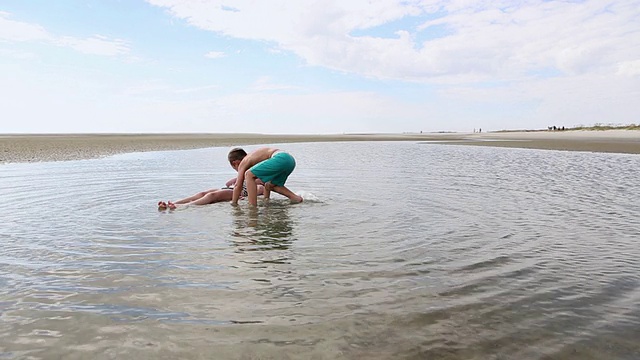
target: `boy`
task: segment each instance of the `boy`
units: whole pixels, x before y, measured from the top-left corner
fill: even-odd
[[[295,202],[303,202],[302,197],[297,195],[284,186],[287,179],[294,169],[296,164],[294,158],[289,154],[278,149],[265,147],[256,150],[248,154],[241,148],[236,148],[231,150],[228,155],[228,159],[232,167],[238,172],[237,183],[240,184],[246,181],[249,203],[254,206],[257,206],[257,189],[256,178],[264,182],[264,198],[269,199],[271,189]],[[236,206],[241,194],[241,185],[234,188],[231,204]]]

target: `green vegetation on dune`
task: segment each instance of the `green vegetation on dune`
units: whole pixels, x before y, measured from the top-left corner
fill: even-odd
[[[578,126],[562,128],[550,129],[552,128],[544,129],[540,129],[512,130],[505,130],[491,131],[496,133],[505,132],[536,132],[559,131],[595,131],[618,130],[640,130],[640,124],[629,124],[625,125],[615,124],[606,124],[596,123],[595,125],[591,126],[578,125]]]
[[[593,130],[597,131],[612,130],[640,130],[640,124],[615,125],[610,124],[604,125],[606,124],[596,124],[593,126],[579,126],[567,129],[568,130]]]

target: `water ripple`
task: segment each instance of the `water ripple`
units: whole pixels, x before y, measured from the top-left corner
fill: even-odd
[[[159,213],[154,206],[158,199],[174,199],[220,185],[234,175],[226,162],[226,148],[120,155],[104,159],[36,164],[8,164],[0,167],[0,195],[5,202],[0,238],[0,358],[134,357],[299,358],[359,359],[413,358],[472,359],[501,358],[635,358],[639,355],[640,321],[640,200],[637,156],[404,143],[286,144],[300,164],[288,182],[294,191],[305,192],[312,201],[294,206],[276,195],[270,204],[253,209],[218,204]]]

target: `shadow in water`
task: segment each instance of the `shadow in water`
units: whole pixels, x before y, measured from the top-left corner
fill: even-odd
[[[280,204],[276,202],[272,202],[257,208],[245,209],[238,207],[233,211],[235,227],[231,234],[234,243],[240,251],[286,250],[289,249],[294,239],[293,234],[294,227],[289,214],[290,204]]]

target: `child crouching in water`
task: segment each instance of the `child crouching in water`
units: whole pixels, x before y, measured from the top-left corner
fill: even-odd
[[[254,206],[257,206],[258,186],[258,181],[264,182],[264,198],[269,200],[270,191],[274,191],[288,198],[292,201],[298,203],[303,201],[303,198],[289,190],[285,185],[286,181],[295,168],[296,164],[295,159],[289,153],[273,148],[264,147],[256,150],[248,154],[241,148],[236,148],[231,150],[228,155],[229,164],[238,172],[237,182],[246,182],[247,195],[249,203]],[[232,205],[236,205],[241,195],[241,188],[236,186],[233,191],[231,202]]]

